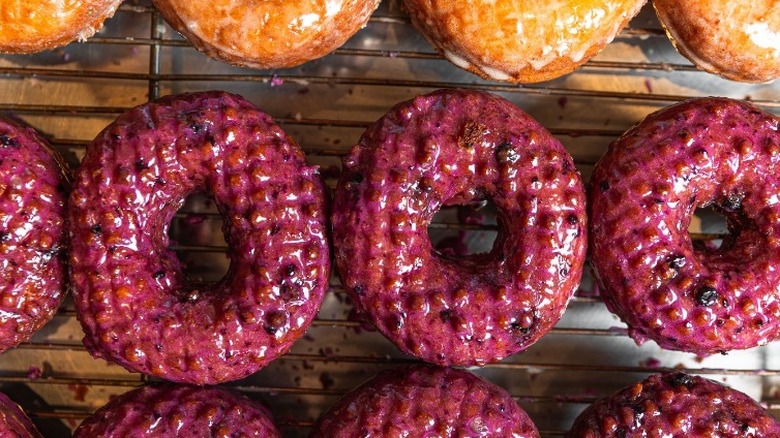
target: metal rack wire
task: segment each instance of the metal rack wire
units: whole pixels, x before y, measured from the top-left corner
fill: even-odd
[[[665,105],[693,96],[714,95],[748,98],[770,111],[780,112],[780,85],[746,85],[729,82],[698,71],[674,51],[648,6],[603,53],[571,75],[547,83],[519,86],[483,81],[450,65],[429,47],[394,1],[386,0],[363,31],[330,56],[294,69],[274,71],[250,71],[207,60],[167,26],[146,0],[126,2],[102,32],[89,41],[44,54],[25,56],[0,56],[0,111],[22,118],[45,133],[75,167],[92,137],[124,110],[164,94],[207,89],[223,89],[242,94],[272,114],[302,146],[310,161],[323,167],[329,186],[334,187],[340,158],[366,126],[394,104],[420,93],[447,87],[476,88],[502,94],[532,114],[566,145],[585,179],[608,143],[646,114]],[[780,414],[780,348],[773,345],[720,357],[695,358],[690,355],[662,351],[653,344],[637,346],[627,336],[623,325],[606,311],[587,276],[560,324],[527,352],[474,371],[508,389],[528,411],[545,437],[561,437],[575,415],[592,401],[653,372],[676,369],[718,378],[754,396],[776,415]],[[348,299],[335,274],[323,308],[308,334],[289,353],[259,373],[230,385],[269,404],[287,437],[303,436],[319,414],[341,395],[382,368],[410,362],[378,334],[353,317]],[[18,400],[48,436],[61,436],[109,398],[146,382],[146,378],[90,358],[80,343],[81,332],[71,305],[66,304],[49,324],[29,342],[0,356],[0,387]],[[197,213],[206,232],[198,241],[180,240],[175,247],[183,261],[211,270],[211,279],[224,273],[225,246],[219,231],[219,218],[214,212],[189,202],[173,222]],[[485,239],[496,227],[467,225],[445,217],[432,224],[430,234],[468,233],[474,239]],[[694,239],[718,239],[721,231],[704,230],[691,233]]]

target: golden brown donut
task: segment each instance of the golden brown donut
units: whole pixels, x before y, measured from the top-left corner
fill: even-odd
[[[700,69],[737,81],[758,83],[772,81],[780,76],[780,0],[654,0],[654,6],[659,18],[676,48]]]
[[[102,26],[104,21],[112,15],[123,0],[0,0],[0,53],[33,53],[66,45],[74,40],[83,41],[95,34]]]
[[[279,68],[292,67],[325,55],[339,47],[365,25],[373,11],[378,7],[380,0],[302,0],[298,1],[276,0],[205,0],[152,0],[155,6],[169,24],[181,33],[197,48],[211,57],[236,65],[257,68]]]
[[[646,0],[553,0],[546,2],[527,0],[483,0],[463,1],[441,0],[404,0],[404,4],[416,26],[439,52],[454,64],[486,79],[524,83],[545,81],[556,78],[572,71],[604,48],[639,11]]]

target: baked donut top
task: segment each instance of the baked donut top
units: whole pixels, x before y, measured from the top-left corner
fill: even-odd
[[[602,49],[640,9],[645,0],[618,1],[614,0],[562,0],[540,1],[522,0],[500,1],[490,0],[462,1],[440,0],[405,0],[416,23],[432,39],[446,58],[457,65],[489,79],[526,82],[535,82],[550,79],[569,72]]]
[[[32,53],[64,45],[74,40],[82,41],[92,36],[101,27],[104,20],[112,15],[122,0],[0,0],[0,53]]]
[[[654,0],[654,6],[672,41],[678,49],[701,69],[717,74],[729,79],[747,82],[766,82],[780,77],[780,0],[757,0],[745,1],[723,0]]]
[[[186,37],[198,48],[210,56],[238,65],[260,68],[272,68],[289,67],[323,56],[342,44],[366,23],[371,14],[379,4],[379,0],[301,0],[293,2],[281,0],[196,1],[188,0],[152,0],[155,5],[169,23]]]

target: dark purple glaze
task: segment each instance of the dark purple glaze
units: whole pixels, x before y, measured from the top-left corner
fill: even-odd
[[[339,272],[359,311],[404,352],[439,365],[480,365],[493,362],[531,346],[559,320],[581,277],[587,239],[584,189],[571,158],[559,142],[537,122],[508,101],[485,92],[444,90],[398,104],[366,131],[344,161],[344,167],[335,196],[333,217],[334,244]],[[499,229],[492,252],[464,257],[452,257],[433,250],[427,231],[433,216],[443,205],[463,204],[485,198],[497,205]]]
[[[590,204],[592,261],[602,287],[602,295],[609,309],[619,315],[629,326],[629,334],[638,342],[653,338],[662,348],[693,352],[701,355],[761,345],[780,337],[780,164],[780,144],[779,119],[749,104],[721,98],[705,98],[685,102],[652,114],[613,143],[604,157],[598,162],[591,179]],[[726,217],[731,232],[719,249],[697,248],[687,232],[695,208],[710,205]]]
[[[750,397],[743,393],[705,378],[679,373],[654,375],[590,406],[576,419],[567,438],[639,438],[656,437],[679,438],[699,437],[716,438],[774,438],[780,436],[780,424]]]
[[[121,116],[91,143],[78,173],[69,211],[73,244],[71,256],[72,280],[76,309],[86,335],[83,342],[93,354],[133,370],[174,381],[211,384],[246,377],[289,349],[307,328],[317,312],[327,288],[330,264],[326,233],[326,191],[316,168],[306,165],[300,148],[264,113],[239,96],[215,91],[166,97],[138,107]],[[168,247],[167,225],[188,194],[202,190],[212,195],[224,219],[224,232],[231,264],[228,274],[215,285],[200,288],[188,285],[176,256]]]
[[[160,438],[195,438],[212,437],[235,438],[282,438],[267,409],[259,403],[223,388],[165,384],[156,386],[146,386],[126,393],[112,400],[81,423],[74,433],[74,438],[122,438],[137,437]]]
[[[61,255],[67,250],[64,214],[69,180],[62,159],[33,128],[21,126],[8,120],[0,118],[0,269],[2,273],[0,284],[0,353],[28,339],[40,328],[53,317],[65,294],[65,263]]]
[[[384,371],[346,395],[318,419],[311,434],[310,438],[399,437],[417,437],[422,438],[445,437],[538,438],[539,434],[534,424],[525,411],[515,402],[507,391],[464,370],[445,368],[428,365],[413,365]]]
[[[34,425],[21,408],[4,394],[0,393],[0,437],[7,438],[41,438],[40,434]]]

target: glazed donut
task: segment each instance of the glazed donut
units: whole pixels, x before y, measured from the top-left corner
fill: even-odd
[[[0,9],[0,53],[34,53],[66,45],[74,40],[83,41],[94,35],[102,26],[104,21],[112,16],[123,0],[85,0],[77,1],[43,0],[30,1],[18,0],[2,1]]]
[[[3,393],[0,393],[0,436],[6,437],[23,438],[42,438],[42,437],[35,426],[20,407]]]
[[[248,376],[290,348],[313,320],[328,286],[330,264],[326,230],[327,213],[325,187],[316,168],[305,164],[303,153],[272,119],[240,96],[219,92],[204,92],[166,97],[132,109],[118,118],[90,144],[78,172],[68,214],[72,231],[71,278],[77,315],[85,331],[84,344],[93,355],[117,362],[125,368],[170,380],[200,384],[213,384]],[[226,276],[215,284],[203,287],[189,286],[167,236],[167,226],[188,195],[198,191],[211,194],[224,220],[224,232],[231,264]]]
[[[757,403],[745,394],[711,380],[678,372],[653,375],[643,381],[630,386],[607,398],[597,401],[580,414],[569,433],[567,438],[637,438],[651,436],[682,438],[686,437],[757,438],[780,436],[780,424]]]
[[[463,1],[437,0],[403,0],[415,26],[444,57],[454,64],[486,79],[526,83],[550,80],[571,72],[602,50],[639,11],[647,0],[568,0],[541,4],[524,0],[500,1],[491,0]]]
[[[497,437],[538,438],[539,434],[534,424],[527,414],[514,400],[507,391],[464,370],[437,367],[419,364],[384,371],[346,395],[318,419],[309,438],[394,437],[406,436],[413,437],[451,436],[456,437]]]
[[[164,384],[139,388],[116,397],[81,423],[74,433],[74,438],[88,438],[161,437],[240,437],[281,438],[281,434],[274,423],[268,410],[261,404],[232,391],[216,387],[198,387],[182,385]]]
[[[236,65],[264,69],[292,67],[326,55],[342,45],[367,23],[374,10],[378,7],[380,0],[308,0],[292,2],[281,2],[277,0],[233,1],[151,0],[166,21],[189,40],[196,48],[211,57]]]
[[[65,222],[65,208],[70,182],[69,174],[59,154],[32,128],[22,126],[9,120],[0,118],[0,264],[3,274],[0,283],[0,352],[16,346],[29,338],[53,317],[64,297],[66,268],[64,256],[67,246],[67,236]]]
[[[721,98],[700,98],[675,105],[652,114],[612,144],[596,166],[591,178],[590,203],[592,264],[596,271],[607,307],[629,325],[629,333],[639,344],[648,338],[655,340],[662,348],[687,351],[702,355],[765,344],[780,335],[780,215],[780,205],[776,201],[780,186],[778,156],[780,149],[779,119],[747,103]],[[692,243],[687,229],[695,209],[710,206],[725,216],[730,233],[718,249],[699,248]]]
[[[335,197],[332,219],[336,260],[342,280],[357,309],[401,350],[428,362],[444,365],[479,365],[500,360],[533,344],[559,320],[581,277],[587,237],[584,188],[571,158],[558,141],[538,123],[507,100],[480,91],[442,90],[401,103],[368,128],[357,144],[345,158]],[[427,230],[433,216],[443,205],[464,204],[486,198],[497,206],[499,230],[491,252],[458,258],[433,250]]]
[[[780,0],[737,1],[721,0],[653,0],[655,10],[669,37],[679,52],[693,62],[698,68],[732,80],[746,82],[768,82],[780,77]]]

